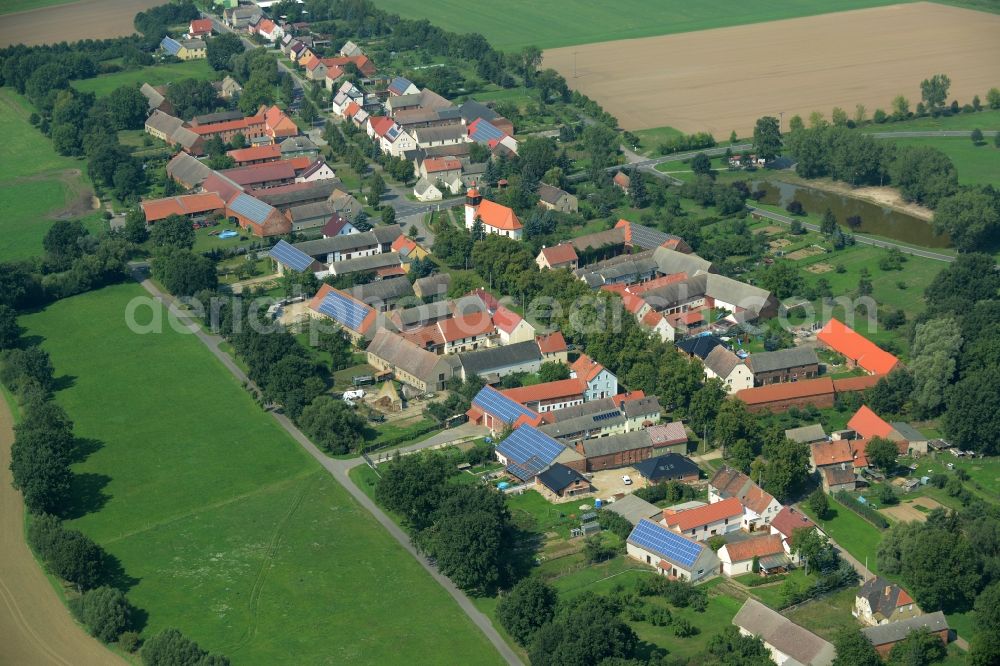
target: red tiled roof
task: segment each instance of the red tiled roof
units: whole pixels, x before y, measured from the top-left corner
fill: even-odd
[[[566,263],[570,263],[578,260],[578,256],[572,244],[568,243],[562,243],[554,246],[542,249],[541,253],[550,267]]]
[[[291,165],[297,174],[306,170],[313,166],[314,162],[314,159],[308,156],[296,156],[282,161]]]
[[[740,562],[770,555],[780,554],[784,552],[781,535],[768,535],[767,536],[751,538],[739,541],[727,543],[724,547],[727,551],[732,562]]]
[[[520,315],[500,305],[496,309],[493,316],[493,321],[497,328],[509,334],[518,326],[523,319]]]
[[[771,526],[787,538],[791,538],[795,529],[814,528],[815,524],[801,512],[790,506],[785,506],[774,518],[771,523]]]
[[[450,158],[429,158],[424,160],[423,164],[426,172],[431,173],[446,171],[461,170],[462,165],[458,159]]]
[[[700,310],[691,310],[682,314],[681,321],[685,324],[690,326],[690,325],[704,321],[704,316]]]
[[[682,272],[673,274],[662,276],[646,282],[628,286],[630,291],[635,294],[640,295],[650,290],[669,285],[670,284],[683,281],[687,279],[687,273]]]
[[[391,243],[391,250],[395,252],[403,253],[404,249],[408,254],[418,247],[417,243],[412,239],[404,235],[400,235]]]
[[[194,34],[211,33],[213,28],[213,24],[211,19],[195,19],[190,22],[189,29],[189,34]]]
[[[818,442],[810,445],[811,452],[814,464],[819,467],[836,464],[852,462],[854,457],[850,444],[847,440],[835,440],[827,442]]]
[[[645,300],[629,291],[625,284],[615,284],[611,285],[604,285],[600,289],[618,294],[621,298],[626,309],[632,314],[636,314],[647,304]]]
[[[500,392],[521,405],[530,402],[577,396],[581,396],[586,387],[577,379],[568,379],[509,389]]]
[[[640,390],[636,390],[624,393],[620,393],[610,398],[617,408],[621,409],[622,405],[627,402],[630,402],[642,399],[646,397],[644,391]]]
[[[344,108],[344,115],[347,117],[353,117],[362,108],[356,102],[352,101]]]
[[[163,219],[174,214],[183,216],[208,212],[214,210],[221,210],[225,208],[225,202],[215,192],[176,196],[159,199],[142,201],[141,204],[147,223]]]
[[[832,318],[817,335],[817,339],[854,362],[870,373],[885,374],[892,370],[898,363],[898,359],[893,355],[885,351],[841,322]]]
[[[605,367],[598,363],[585,354],[581,354],[577,360],[571,364],[571,370],[576,373],[576,377],[588,382],[594,379]]]
[[[383,116],[377,116],[370,118],[369,122],[374,133],[380,137],[384,137],[386,133],[395,125],[395,121],[393,119]]]
[[[325,224],[322,230],[322,236],[337,236],[341,231],[350,221],[336,213],[335,212]]]
[[[863,438],[879,437],[888,438],[893,430],[891,425],[883,420],[869,408],[863,404],[848,422],[847,426],[859,434]]]
[[[465,338],[470,338],[489,334],[494,328],[492,321],[487,313],[479,312],[436,322],[444,340],[449,342]]]
[[[879,374],[835,379],[833,381],[835,392],[845,392],[866,390],[876,385],[883,375]]]
[[[272,181],[293,180],[296,174],[294,163],[290,160],[286,160],[239,167],[219,172],[240,185],[245,186]]]
[[[432,346],[441,346],[445,344],[445,340],[440,329],[435,324],[431,324],[415,329],[400,333],[402,337],[425,349]]]
[[[255,146],[239,149],[230,150],[226,153],[238,163],[260,160],[275,159],[280,159],[281,153],[280,145],[275,144],[267,144],[269,145]]]
[[[246,130],[253,126],[262,124],[264,120],[261,116],[257,115],[240,119],[218,123],[214,123],[207,125],[193,126],[188,128],[193,132],[200,135],[209,135],[224,132]]]
[[[258,31],[261,32],[271,33],[275,28],[275,24],[272,20],[264,18],[260,21],[257,26]]]
[[[819,378],[787,383],[781,383],[758,387],[743,389],[736,393],[736,397],[749,405],[759,404],[777,401],[818,396],[833,393],[834,389],[833,382],[829,377]]]
[[[642,323],[650,327],[656,327],[663,319],[662,314],[651,309],[645,314],[643,318]]]
[[[547,335],[540,336],[536,339],[540,352],[544,354],[548,354],[566,351],[567,347],[565,340],[561,332],[557,331]]]
[[[654,446],[667,446],[688,441],[688,436],[682,422],[675,421],[670,423],[650,426],[645,429],[651,440]]]
[[[512,209],[484,198],[477,209],[477,217],[482,221],[484,225],[503,230],[510,231],[521,230],[523,226]]]
[[[668,526],[683,532],[729,518],[742,517],[743,513],[743,506],[737,498],[731,498],[696,508],[669,514],[665,510],[664,519]]]

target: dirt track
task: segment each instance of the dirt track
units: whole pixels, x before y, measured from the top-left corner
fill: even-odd
[[[598,101],[626,130],[668,126],[687,132],[710,131],[721,141],[734,129],[741,136],[749,136],[757,117],[784,114],[783,130],[794,113],[806,118],[817,109],[829,119],[832,107],[841,106],[852,116],[857,103],[866,105],[869,117],[877,107],[887,110],[897,93],[908,97],[912,110],[920,100],[919,82],[936,73],[946,73],[952,81],[949,97],[969,104],[976,93],[984,100],[989,88],[1000,84],[1000,15],[926,3],[915,3],[660,37],[627,40],[547,50],[542,64],[563,73],[570,85]]]
[[[77,2],[0,16],[0,47],[20,43],[30,45],[74,41],[88,38],[97,39],[128,35],[134,33],[133,18],[136,13],[158,5],[164,4],[164,0],[81,0]]]
[[[72,619],[36,562],[23,539],[23,505],[19,493],[12,488],[9,468],[11,443],[13,439],[11,415],[6,402],[0,397],[0,664],[16,664],[20,666],[50,665],[73,666],[96,666],[125,663],[84,632]]]

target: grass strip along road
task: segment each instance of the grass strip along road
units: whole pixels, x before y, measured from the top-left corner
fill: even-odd
[[[412,664],[462,663],[473,653],[482,663],[503,663],[484,635],[400,545],[403,534],[386,534],[379,520],[312,458],[327,460],[317,450],[303,451],[308,441],[290,425],[267,418],[238,381],[225,372],[196,337],[171,330],[164,319],[164,332],[141,335],[128,330],[123,315],[130,300],[149,297],[139,285],[125,284],[69,298],[20,319],[29,336],[41,337],[63,386],[55,398],[67,410],[90,454],[73,468],[77,476],[68,524],[90,535],[120,561],[129,584],[128,597],[147,614],[143,636],[174,626],[209,650],[225,654],[238,664],[309,663],[389,663],[404,657]],[[149,306],[136,318],[148,322]]]

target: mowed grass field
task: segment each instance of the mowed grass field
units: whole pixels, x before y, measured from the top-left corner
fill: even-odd
[[[101,75],[93,78],[74,81],[72,86],[82,92],[91,92],[99,97],[107,95],[117,88],[124,85],[140,85],[145,82],[155,86],[171,83],[186,78],[212,80],[223,77],[212,69],[206,60],[193,60],[183,62],[160,64],[137,69]]]
[[[124,314],[127,303],[147,292],[129,283],[67,299],[20,319],[29,336],[39,336],[65,386],[56,397],[75,421],[77,437],[92,441],[87,458],[76,465],[76,505],[70,524],[86,532],[119,559],[126,575],[135,581],[128,598],[149,615],[143,633],[147,637],[166,627],[177,627],[206,648],[229,655],[235,664],[450,663],[464,663],[470,654],[483,663],[499,663],[499,657],[453,601],[383,529],[264,412],[194,337],[171,331],[140,336],[127,329]]]
[[[0,261],[24,259],[42,253],[42,240],[52,220],[52,215],[64,210],[70,202],[83,203],[84,208],[79,211],[93,232],[102,226],[99,216],[86,209],[90,190],[88,182],[81,172],[84,167],[83,160],[57,155],[50,141],[27,121],[32,110],[26,100],[8,88],[1,88],[0,93],[0,131],[6,139],[0,166],[0,230],[4,239],[0,246]]]
[[[0,15],[13,13],[33,10],[72,2],[75,0],[0,0]]]
[[[975,145],[968,137],[946,137],[938,138],[893,139],[894,143],[901,146],[923,146],[936,148],[946,154],[954,163],[958,172],[959,183],[966,185],[983,185],[988,184],[1000,188],[1000,149],[994,147],[992,137],[987,137],[983,145]]]
[[[934,72],[946,72],[952,81],[949,97],[969,104],[976,93],[983,99],[989,87],[997,85],[995,63],[1000,60],[1000,15],[929,3],[918,2],[688,33],[545,50],[543,64],[560,72],[572,87],[596,100],[628,130],[669,126],[685,132],[708,131],[723,140],[734,130],[741,136],[750,136],[757,117],[782,114],[786,122],[796,113],[806,118],[817,109],[829,117],[834,106],[852,110],[858,102],[870,109],[887,108],[895,95],[904,94],[914,105],[920,98],[919,82]],[[609,11],[622,11],[619,3],[608,5]],[[714,2],[711,10],[724,14]]]
[[[427,0],[419,4],[408,0],[375,0],[376,6],[410,19],[427,19],[433,24],[458,33],[480,33],[487,37],[495,48],[514,50],[530,45],[548,48],[695,31],[891,4],[898,0],[831,0],[821,3],[814,0],[788,0],[778,3],[761,0],[716,0],[704,3],[692,3],[681,0],[662,0],[652,3],[641,0],[622,0],[618,2],[594,2],[590,0],[510,0],[500,3],[479,3],[473,12],[462,0]]]

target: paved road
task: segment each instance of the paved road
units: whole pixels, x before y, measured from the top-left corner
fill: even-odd
[[[873,137],[882,139],[905,138],[929,138],[952,137],[962,137],[967,138],[971,137],[971,131],[967,130],[941,130],[937,131],[910,131],[880,132],[870,133]],[[997,134],[998,130],[982,130],[984,137],[990,137]]]
[[[0,663],[23,666],[99,666],[125,663],[84,631],[73,619],[49,582],[24,540],[24,507],[20,493],[13,488],[9,469],[11,444],[14,438],[10,409],[4,399],[0,397]]]
[[[349,470],[364,463],[361,458],[346,460],[335,460],[328,457],[313,444],[285,415],[275,412],[269,412],[287,433],[340,483],[344,486],[356,501],[373,515],[376,519],[405,550],[412,555],[437,582],[451,595],[474,624],[482,631],[504,659],[510,664],[518,665],[522,663],[519,658],[494,628],[489,619],[475,607],[469,597],[433,566],[413,546],[409,537],[362,491],[355,485],[348,475]],[[145,278],[142,264],[133,264],[135,277],[154,298],[167,306],[180,323],[188,325],[196,336],[239,382],[255,390],[256,386],[218,345],[224,340],[219,336],[205,332],[194,320],[191,314],[178,308],[173,297],[163,293],[149,280]]]
[[[855,234],[855,238],[858,243],[876,247],[895,248],[906,254],[928,259],[950,263],[955,261],[955,257],[948,255],[911,247],[880,239],[876,240],[863,235]],[[795,218],[761,209],[749,204],[747,208],[754,214],[789,226]],[[799,221],[803,227],[812,231],[820,232],[819,225]]]

